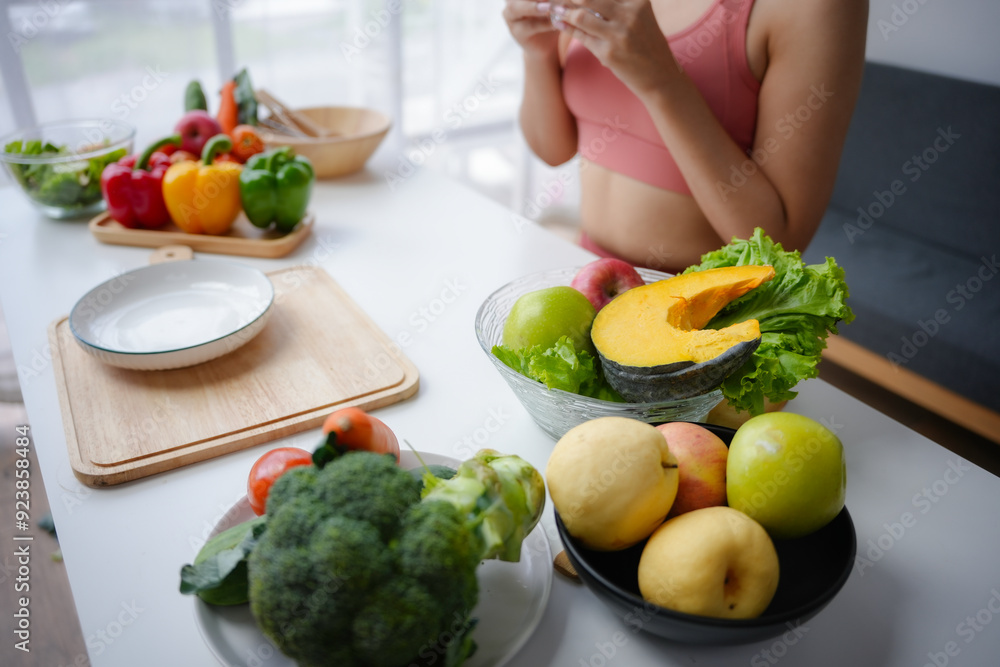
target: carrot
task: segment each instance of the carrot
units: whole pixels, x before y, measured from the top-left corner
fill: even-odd
[[[349,407],[335,411],[326,418],[323,427],[323,432],[327,437],[325,443],[338,449],[366,451],[382,454],[392,454],[398,463],[400,457],[398,440],[390,428],[380,420],[355,407]]]
[[[218,112],[217,119],[224,133],[231,134],[238,124],[238,107],[235,98],[235,93],[236,83],[233,79],[225,83],[220,92],[220,107]]]

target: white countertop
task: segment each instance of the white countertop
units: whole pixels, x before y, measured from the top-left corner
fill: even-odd
[[[1000,480],[818,379],[800,384],[801,394],[787,408],[831,424],[845,445],[848,469],[847,503],[857,530],[859,562],[843,590],[827,608],[788,638],[735,647],[711,648],[676,645],[632,630],[583,587],[555,576],[547,610],[538,629],[510,664],[540,667],[691,665],[863,665],[919,667],[924,664],[994,666],[1000,653],[1000,529],[993,513],[1000,507]],[[120,272],[146,265],[150,249],[103,245],[92,238],[83,221],[53,221],[38,215],[16,189],[0,189],[0,293],[38,457],[92,665],[216,665],[196,626],[193,599],[177,593],[179,566],[192,560],[205,535],[224,512],[243,495],[249,467],[272,443],[115,487],[93,490],[79,483],[70,467],[48,347],[47,327],[90,288]],[[535,425],[477,345],[473,325],[476,309],[490,292],[514,278],[539,270],[583,264],[593,256],[475,193],[424,169],[391,191],[373,170],[317,186],[312,203],[318,221],[312,236],[293,254],[280,260],[241,259],[265,271],[304,263],[324,268],[402,349],[420,370],[420,390],[413,399],[376,411],[378,416],[417,449],[464,458],[483,445],[523,456],[542,471],[554,443]],[[318,430],[284,439],[280,444],[314,448]],[[549,503],[543,522],[554,553],[561,550]],[[612,658],[601,655],[620,631]],[[12,638],[5,637],[0,655],[11,655]],[[33,640],[42,641],[50,628],[34,628]],[[5,583],[2,596],[16,596]]]

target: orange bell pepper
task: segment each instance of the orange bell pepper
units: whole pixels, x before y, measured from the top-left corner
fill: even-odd
[[[163,196],[172,220],[184,231],[190,233],[220,235],[227,233],[241,210],[239,178],[243,166],[234,162],[213,162],[218,153],[232,150],[232,141],[226,134],[219,134],[209,140],[205,145],[200,162],[179,162],[170,166],[163,178]]]

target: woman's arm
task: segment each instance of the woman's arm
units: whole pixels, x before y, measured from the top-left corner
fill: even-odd
[[[747,238],[758,225],[787,248],[803,249],[816,231],[831,196],[843,143],[855,104],[863,70],[868,7],[867,0],[799,0],[755,8],[767,12],[767,64],[758,99],[757,128],[750,160],[728,135],[689,78],[677,67],[646,0],[577,0],[578,6],[602,13],[605,21],[580,8],[568,11],[564,20],[574,27],[573,33],[643,101],[708,221],[721,239]]]
[[[514,38],[522,47],[525,66],[525,85],[520,115],[520,124],[527,143],[539,158],[553,166],[566,162],[577,153],[577,133],[575,120],[566,105],[561,88],[562,66],[560,60],[560,39],[565,45],[569,40],[552,27],[549,17],[547,4],[526,0],[508,0],[504,10],[504,17]]]

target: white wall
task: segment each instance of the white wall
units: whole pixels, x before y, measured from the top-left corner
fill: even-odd
[[[902,66],[1000,86],[1000,0],[870,0],[867,58],[872,61]]]

